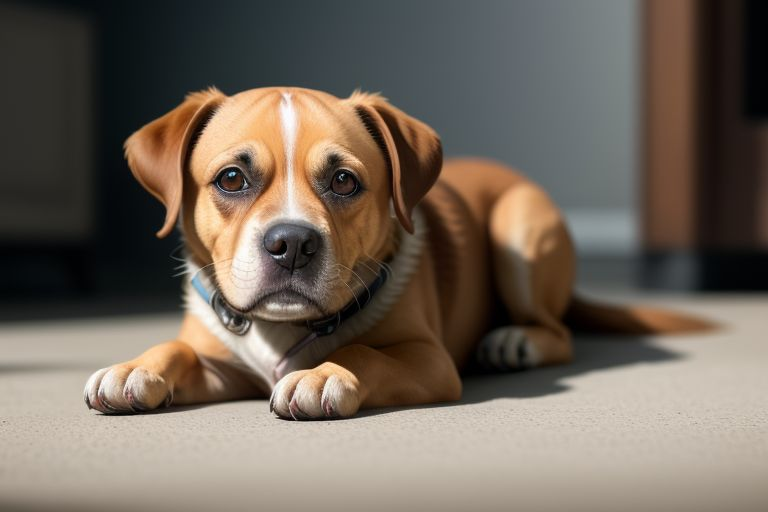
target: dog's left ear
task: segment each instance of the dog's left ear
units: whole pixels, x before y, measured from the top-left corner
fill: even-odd
[[[355,92],[349,99],[363,123],[384,152],[385,159],[390,168],[392,183],[392,195],[395,212],[400,222],[410,233],[414,232],[412,212],[417,203],[421,200],[436,181],[442,168],[442,149],[439,137],[428,125],[410,116],[388,103],[386,99],[378,95]]]
[[[214,87],[205,91],[189,94],[180,105],[168,113],[144,126],[129,137],[124,144],[128,164],[134,176],[140,184],[166,207],[166,216],[164,224],[157,234],[159,238],[165,237],[172,231],[181,206],[183,174],[189,155],[190,145],[205,123],[226,96]]]

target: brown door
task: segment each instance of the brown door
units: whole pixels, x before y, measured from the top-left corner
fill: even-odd
[[[642,3],[643,9],[643,161],[643,275],[646,283],[656,287],[702,289],[768,289],[768,120],[759,112],[750,111],[751,105],[762,103],[748,100],[747,94],[768,94],[749,86],[755,82],[754,65],[766,48],[754,31],[757,26],[768,26],[767,11],[759,1],[729,0],[649,0]]]

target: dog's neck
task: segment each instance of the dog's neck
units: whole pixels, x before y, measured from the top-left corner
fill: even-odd
[[[400,296],[416,270],[425,240],[425,225],[422,214],[416,210],[414,214],[415,233],[411,236],[398,226],[394,240],[394,252],[387,266],[389,271],[384,279],[379,279],[380,290],[374,293],[364,308],[358,308],[352,315],[348,315],[329,335],[313,338],[310,326],[288,322],[277,322],[249,319],[248,329],[238,335],[223,325],[220,317],[211,306],[211,302],[196,290],[191,277],[186,284],[186,310],[197,316],[215,336],[219,339],[250,369],[261,375],[268,382],[273,384],[283,375],[290,371],[313,367],[318,364],[333,351],[365,333],[383,318]],[[216,290],[210,278],[201,271],[201,267],[189,260],[187,266],[190,276],[195,276],[206,291]]]

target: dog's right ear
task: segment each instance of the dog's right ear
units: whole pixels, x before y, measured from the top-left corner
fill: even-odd
[[[124,144],[126,159],[133,174],[140,184],[166,207],[166,215],[164,224],[157,234],[159,238],[165,237],[172,231],[181,206],[183,174],[189,155],[190,145],[203,127],[226,96],[215,88],[189,94],[183,103],[168,113],[146,125],[130,136]]]

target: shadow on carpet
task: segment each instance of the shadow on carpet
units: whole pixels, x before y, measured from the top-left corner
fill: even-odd
[[[569,378],[596,371],[639,364],[657,364],[681,359],[683,355],[652,345],[650,338],[635,336],[625,336],[620,338],[602,337],[577,337],[574,342],[575,354],[574,361],[565,365],[541,368],[518,372],[494,373],[480,373],[474,370],[464,377],[464,388],[463,397],[460,403],[467,404],[481,402],[498,398],[529,398],[564,392],[570,388],[564,381]]]

